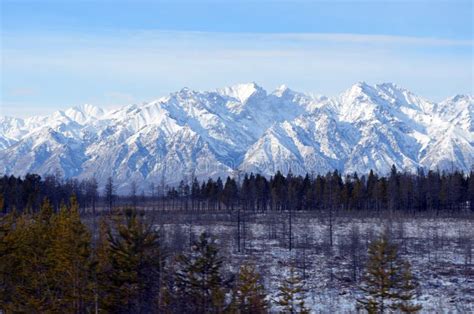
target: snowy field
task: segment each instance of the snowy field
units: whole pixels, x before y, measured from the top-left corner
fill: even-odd
[[[420,280],[421,294],[417,301],[423,305],[422,313],[474,313],[474,266],[472,259],[474,236],[474,217],[455,218],[399,217],[386,218],[344,217],[339,216],[332,218],[332,246],[331,241],[330,220],[326,217],[321,217],[306,213],[298,213],[292,220],[292,230],[291,234],[292,250],[289,250],[290,237],[289,232],[288,213],[273,213],[265,215],[246,215],[241,222],[241,248],[239,253],[237,243],[237,221],[235,215],[223,214],[169,214],[155,219],[170,250],[187,250],[190,242],[202,232],[207,231],[215,237],[226,261],[226,270],[236,271],[242,262],[249,261],[254,263],[264,278],[264,283],[272,298],[275,298],[279,280],[294,266],[305,279],[308,292],[306,304],[316,313],[356,313],[357,288],[364,270],[368,242],[384,229],[389,230],[391,237],[399,246],[399,254],[412,264],[414,274]]]

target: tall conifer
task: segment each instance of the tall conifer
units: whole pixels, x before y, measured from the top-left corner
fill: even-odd
[[[79,214],[79,207],[76,197],[72,197],[70,203],[70,208],[63,205],[59,213],[53,217],[52,224],[52,233],[51,246],[48,250],[48,262],[51,266],[50,272],[50,276],[57,294],[59,311],[71,313],[82,313],[92,309],[93,301],[93,284],[92,280],[93,266],[91,246],[91,237],[85,225],[81,222]]]
[[[135,313],[150,312],[154,305],[159,292],[159,287],[163,257],[158,233],[153,228],[153,226],[145,224],[138,216],[136,211],[132,210],[126,210],[124,221],[118,221],[115,225],[115,230],[108,230],[108,239],[109,245],[106,249],[107,254],[107,258],[110,263],[110,267],[105,275],[107,284],[104,288],[105,299],[103,305],[107,311],[122,313]]]
[[[278,289],[278,295],[277,303],[280,307],[284,313],[292,313],[290,314],[299,313],[309,313],[309,310],[306,308],[305,303],[306,293],[305,284],[301,277],[297,274],[294,268],[292,267],[289,272],[289,276],[283,279]]]
[[[222,312],[225,308],[225,301],[226,287],[230,281],[224,279],[221,270],[223,259],[219,255],[218,249],[210,237],[204,232],[192,246],[191,254],[181,255],[178,260],[179,264],[176,274],[176,282],[179,300],[186,300],[184,311],[195,313],[217,313]]]
[[[256,314],[268,312],[268,303],[266,300],[266,292],[261,280],[262,280],[260,275],[252,264],[243,264],[240,268],[233,294],[233,303],[232,308],[235,312],[244,314],[245,313],[256,313]]]
[[[416,295],[416,285],[410,270],[409,264],[405,262],[399,257],[397,246],[390,241],[386,232],[370,244],[368,251],[367,269],[360,288],[363,293],[363,297],[357,300],[358,306],[363,308],[369,313],[383,313],[387,311],[397,309],[402,310],[404,309],[416,311],[422,308],[412,304],[412,300]]]

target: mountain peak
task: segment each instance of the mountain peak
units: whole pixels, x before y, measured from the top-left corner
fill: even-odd
[[[287,86],[288,85],[283,84],[279,86],[278,86],[275,91],[279,91],[283,92],[289,89]]]
[[[77,106],[73,108],[84,113],[88,115],[96,117],[101,115],[104,114],[104,110],[102,108],[89,104],[85,104],[78,106]]]
[[[358,88],[363,88],[370,87],[370,86],[367,82],[363,81],[359,81],[357,82],[352,86],[360,87]]]
[[[405,89],[396,84],[392,82],[384,82],[382,83],[374,85],[378,88],[390,89],[397,90],[405,90]]]
[[[191,90],[191,89],[187,87],[183,87],[182,89],[175,93],[172,93],[176,95],[176,94],[180,96],[181,97],[186,97],[196,92],[193,91],[195,90]]]
[[[411,96],[415,96],[411,92],[405,89],[394,83],[388,82],[383,82],[385,83],[377,84],[376,83],[375,88],[380,94],[380,92],[391,96],[397,98],[405,98]]]
[[[255,95],[259,95],[264,96],[266,95],[266,91],[262,87],[253,82],[249,83],[243,83],[223,88],[218,90],[219,93],[230,97],[238,99],[242,103],[247,103],[248,99]]]
[[[282,84],[273,91],[272,94],[279,97],[283,97],[281,96],[294,92],[284,84]]]
[[[341,99],[345,102],[352,102],[358,99],[362,99],[367,98],[372,96],[376,93],[373,87],[365,82],[361,81],[354,84],[348,89],[344,91],[341,95]]]
[[[72,120],[82,124],[86,122],[91,119],[98,119],[102,117],[105,113],[104,110],[96,106],[88,104],[82,104],[84,105],[75,106],[65,111],[64,114],[66,116]]]
[[[347,89],[345,93],[347,93],[355,95],[355,94],[359,95],[361,94],[370,95],[374,94],[375,91],[373,86],[371,85],[370,85],[364,81],[359,81],[351,86],[349,89]]]
[[[448,100],[452,102],[469,101],[473,101],[473,96],[471,95],[462,94],[458,94],[448,98]]]
[[[369,100],[372,102],[380,102],[376,99],[383,99],[393,105],[400,106],[407,106],[415,109],[416,108],[420,109],[425,101],[407,90],[394,83],[388,82],[373,85],[370,85],[365,82],[358,82],[342,94],[342,98],[346,101],[352,102],[356,100]]]

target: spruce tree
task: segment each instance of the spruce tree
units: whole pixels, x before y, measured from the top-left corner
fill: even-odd
[[[416,287],[409,266],[399,257],[397,246],[391,243],[385,231],[379,238],[375,240],[369,245],[367,267],[365,275],[359,289],[363,292],[363,297],[358,299],[358,307],[362,307],[369,313],[383,313],[391,309],[399,309],[403,311],[402,308],[417,311],[418,307],[410,302],[416,295],[415,291]]]
[[[15,251],[17,245],[14,232],[15,218],[13,213],[10,213],[4,216],[0,216],[0,309],[6,309],[8,304],[11,302],[14,282],[14,269],[15,269],[12,256]]]
[[[8,288],[11,293],[11,297],[5,305],[6,312],[20,312],[33,313],[50,311],[58,308],[57,290],[51,288],[54,287],[54,279],[51,275],[52,264],[48,257],[48,251],[52,244],[52,228],[53,209],[49,201],[45,200],[39,213],[33,216],[24,214],[16,219],[11,241],[14,243],[14,249],[5,260],[9,262],[8,266],[10,285]]]
[[[417,297],[419,292],[418,287],[419,286],[412,273],[410,264],[408,262],[404,262],[401,269],[399,290],[397,294],[397,300],[394,306],[399,310],[404,313],[415,313],[421,310],[422,306],[413,302],[413,299]]]
[[[80,221],[77,201],[73,198],[71,202],[71,208],[62,207],[60,213],[54,214],[50,203],[45,200],[39,213],[35,215],[24,214],[16,218],[11,214],[2,219],[0,230],[1,235],[0,248],[1,253],[0,272],[1,308],[8,312],[57,312],[80,313],[92,310],[92,293],[90,277],[92,269],[90,238],[85,226]]]
[[[94,283],[95,297],[94,295],[95,308],[105,308],[107,301],[107,292],[109,285],[109,279],[111,275],[111,269],[112,269],[109,257],[110,246],[110,242],[108,240],[108,233],[110,229],[105,217],[102,217],[99,223],[99,229],[94,251],[94,261],[96,265],[95,270],[97,271],[93,274],[94,278]]]
[[[158,233],[151,226],[146,224],[139,218],[135,210],[126,210],[124,214],[124,221],[117,221],[114,230],[108,230],[108,245],[105,249],[107,253],[107,259],[110,267],[106,271],[105,275],[107,284],[104,288],[104,299],[101,305],[108,311],[118,313],[135,313],[150,312],[153,307],[158,296],[163,255]]]
[[[469,209],[472,211],[474,211],[474,170],[471,170],[468,181],[467,196],[468,194]]]
[[[222,200],[228,210],[229,209],[234,210],[234,206],[238,197],[238,187],[236,182],[233,178],[227,177],[227,179],[224,186],[222,196]]]
[[[107,182],[105,188],[105,196],[108,207],[109,212],[111,212],[114,204],[115,196],[115,188],[112,177],[107,178]]]
[[[233,297],[232,310],[238,313],[268,313],[268,303],[266,300],[266,290],[261,282],[262,280],[260,275],[256,270],[254,265],[250,264],[243,264],[240,268],[237,280],[233,292]]]
[[[206,233],[202,233],[198,240],[194,242],[191,248],[192,250],[190,254],[182,255],[178,257],[178,263],[175,280],[178,294],[177,297],[181,300],[186,300],[186,304],[182,304],[184,312],[199,313],[221,313],[225,308],[225,301],[226,287],[230,281],[224,279],[221,270],[223,261],[214,242]]]
[[[80,219],[79,212],[79,207],[76,197],[72,197],[70,209],[63,205],[59,214],[54,215],[52,222],[52,233],[51,246],[47,251],[47,255],[48,262],[51,266],[49,275],[53,282],[56,293],[58,311],[72,313],[82,313],[92,309],[93,303],[93,288],[92,284],[93,264],[91,246],[91,238],[87,229]]]
[[[162,275],[160,288],[159,295],[156,301],[156,312],[170,314],[179,312],[184,307],[182,306],[184,302],[177,297],[175,284],[176,264],[176,260],[174,259],[165,264]]]
[[[284,313],[309,313],[309,310],[306,308],[305,303],[306,293],[305,284],[301,277],[297,274],[293,266],[290,270],[289,276],[283,279],[278,289],[279,291],[277,295],[278,298],[276,302],[280,307]]]

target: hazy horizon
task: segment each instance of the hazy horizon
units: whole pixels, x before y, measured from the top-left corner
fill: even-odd
[[[213,90],[220,87],[254,81],[269,91],[283,83],[300,92],[335,96],[356,82],[363,81],[370,83],[392,82],[432,101],[439,101],[457,94],[473,94],[473,13],[471,1],[417,1],[413,2],[393,1],[317,2],[305,1],[232,1],[224,3],[213,1],[190,2],[100,1],[65,3],[58,1],[2,1],[1,47],[2,55],[0,114],[20,117],[51,113],[57,110],[85,104],[90,104],[105,108],[143,102],[158,98],[185,87],[195,90]]]

